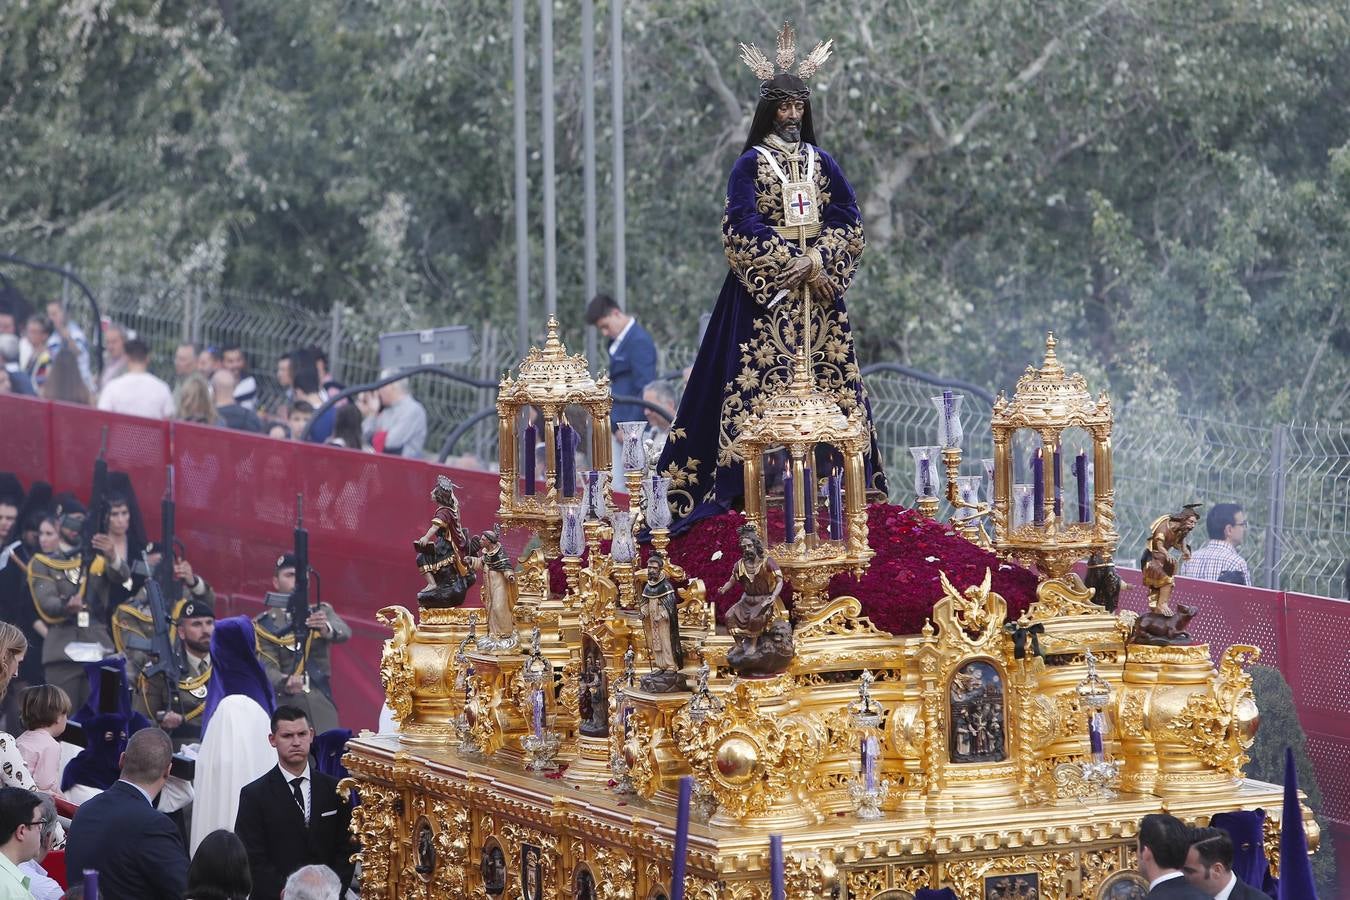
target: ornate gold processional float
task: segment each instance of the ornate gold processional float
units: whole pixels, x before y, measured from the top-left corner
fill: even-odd
[[[380,670],[400,732],[355,738],[345,759],[361,801],[354,813],[365,898],[522,898],[534,900],[671,900],[682,776],[693,776],[683,895],[698,900],[770,897],[770,834],[780,835],[787,898],[902,899],[923,888],[951,887],[959,898],[1130,898],[1147,890],[1135,870],[1135,829],[1142,815],[1162,809],[1198,825],[1217,812],[1262,807],[1267,811],[1267,852],[1274,861],[1282,791],[1241,777],[1259,719],[1245,667],[1259,656],[1257,647],[1227,647],[1218,665],[1184,634],[1187,609],[1171,610],[1157,590],[1171,575],[1153,566],[1155,609],[1140,620],[1116,611],[1110,401],[1060,365],[1051,335],[1041,367],[1028,367],[1011,398],[999,397],[992,418],[994,453],[981,475],[962,475],[960,395],[936,396],[939,444],[914,449],[917,508],[931,518],[947,499],[956,533],[1037,571],[1036,601],[1015,620],[989,582],[951,584],[944,573],[929,620],[918,634],[892,635],[873,626],[854,597],[826,595],[831,574],[865,569],[871,557],[864,475],[865,425],[813,389],[800,353],[793,383],[743,429],[736,448],[746,472],[744,556],[732,576],[745,594],[718,625],[708,585],[666,560],[669,480],[649,473],[640,427],[621,422],[624,485],[609,484],[609,385],[563,348],[551,319],[546,342],[500,384],[500,524],[533,531],[539,542],[514,570],[494,542],[464,535],[453,505],[436,510],[438,538],[423,568],[447,586],[413,613],[396,605],[380,612],[393,629]],[[1184,513],[1161,517],[1149,544],[1163,563],[1190,523]],[[476,569],[485,609],[456,607]],[[590,434],[594,471],[576,472],[576,447]],[[549,561],[560,559],[566,590],[550,592]],[[774,452],[784,476],[771,485],[763,460]],[[796,593],[791,619],[779,593],[787,584]],[[826,478],[811,472],[825,458],[838,462]],[[658,551],[642,564],[638,536]],[[981,481],[991,484],[989,504],[978,501]],[[1067,491],[1065,460],[1078,488]]]

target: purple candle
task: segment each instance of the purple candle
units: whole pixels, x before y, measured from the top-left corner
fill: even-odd
[[[828,489],[829,523],[829,535],[831,540],[843,540],[842,503],[842,475],[837,468],[829,478]]]
[[[693,780],[691,776],[681,776],[680,783],[674,853],[672,865],[671,900],[684,900],[685,892],[685,875],[688,841],[688,837]]]
[[[98,900],[99,894],[99,874],[97,870],[93,869],[83,869],[83,896],[92,900]]]
[[[556,491],[561,493],[562,489],[563,468],[562,461],[564,456],[563,445],[563,437],[565,425],[558,423],[555,427],[553,437],[555,469],[554,474],[554,486]]]
[[[1083,523],[1090,522],[1090,515],[1087,497],[1087,459],[1085,451],[1080,450],[1076,456],[1072,467],[1076,479],[1078,514],[1078,522]]]
[[[795,543],[796,538],[795,523],[795,510],[794,481],[790,469],[784,474],[784,509],[785,531],[785,542],[789,544]]]
[[[923,497],[929,497],[934,496],[934,492],[932,483],[930,459],[927,453],[923,453],[920,458],[920,484]]]
[[[804,504],[803,508],[804,520],[804,533],[809,538],[815,534],[815,523],[816,489],[814,474],[811,467],[805,467],[804,472]]]
[[[864,455],[864,494],[871,489],[873,478],[873,467],[871,454]]]
[[[1089,733],[1090,745],[1093,761],[1099,763],[1104,761],[1104,747],[1102,729],[1102,712],[1094,712],[1089,719]]]
[[[1053,501],[1054,515],[1057,521],[1062,518],[1062,462],[1061,447],[1056,445],[1053,452],[1053,480],[1054,494]]]
[[[876,789],[876,768],[879,751],[876,736],[868,735],[863,738],[861,745],[861,760],[865,790],[872,791]]]
[[[575,465],[577,441],[577,435],[575,431],[570,425],[564,424],[561,429],[562,435],[562,458],[560,466],[562,496],[571,497],[575,494],[576,485],[575,481],[576,469]]]
[[[532,699],[532,724],[534,737],[542,739],[544,731],[545,707],[544,697],[542,689],[537,689],[533,692]]]
[[[1034,524],[1038,526],[1045,524],[1045,486],[1043,453],[1041,448],[1037,448],[1036,452],[1032,460],[1033,488],[1033,516]]]
[[[781,835],[773,834],[770,838],[770,862],[771,900],[786,900],[785,888],[783,852]]]
[[[523,469],[524,495],[533,496],[536,491],[536,456],[537,434],[536,427],[532,424],[528,424],[524,431],[524,450]]]

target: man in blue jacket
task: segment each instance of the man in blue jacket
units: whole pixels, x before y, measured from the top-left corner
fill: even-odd
[[[657,355],[653,339],[634,317],[624,312],[611,297],[600,293],[590,301],[586,311],[587,323],[595,326],[602,335],[610,340],[608,351],[611,388],[613,395],[640,398],[643,390],[656,377]],[[616,402],[612,407],[611,422],[639,421],[644,419],[643,407],[637,404]]]
[[[145,728],[132,735],[122,756],[120,779],[105,791],[81,805],[69,830],[66,853],[67,872],[76,873],[91,869],[99,871],[99,895],[102,900],[181,900],[187,888],[187,872],[189,861],[178,830],[168,816],[155,809],[154,800],[168,778],[173,752],[172,742],[167,733],[158,728]]]

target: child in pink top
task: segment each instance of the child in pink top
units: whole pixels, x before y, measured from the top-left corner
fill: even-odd
[[[56,685],[43,684],[27,688],[21,696],[21,717],[26,730],[18,737],[16,744],[39,790],[60,798],[61,762],[61,749],[57,740],[65,730],[72,703],[66,692]]]

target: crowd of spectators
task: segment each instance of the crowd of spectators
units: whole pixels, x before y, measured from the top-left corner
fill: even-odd
[[[265,403],[247,353],[237,343],[218,347],[182,342],[173,353],[173,384],[155,374],[153,349],[130,329],[109,321],[102,325],[103,353],[101,370],[94,376],[89,342],[58,301],[48,304],[44,314],[28,314],[25,304],[0,297],[0,393],[24,394],[113,412],[216,426],[274,437],[419,458],[426,452],[427,414],[404,381],[338,401],[315,417],[328,401],[345,389],[332,375],[324,349],[302,346],[283,354],[275,364],[276,395]]]
[[[351,632],[327,602],[312,607],[303,678],[278,655],[274,664],[259,635],[267,628],[286,630],[291,612],[271,607],[254,619],[241,615],[215,622],[213,591],[187,561],[182,544],[171,557],[147,539],[128,475],[114,470],[108,474],[104,531],[86,535],[86,503],[39,482],[26,491],[14,474],[0,472],[0,899],[80,897],[97,872],[97,895],[105,900],[333,900],[354,896],[349,797],[337,791],[342,750],[351,732],[341,728],[331,697],[331,644],[347,640]],[[158,585],[165,560],[172,561],[171,640],[183,668],[175,690],[168,690],[170,675],[155,670],[150,585]],[[277,561],[272,586],[283,597],[295,589],[296,558],[286,553]],[[80,548],[88,541],[94,561],[84,570]],[[137,352],[130,337],[128,373],[135,371]]]

